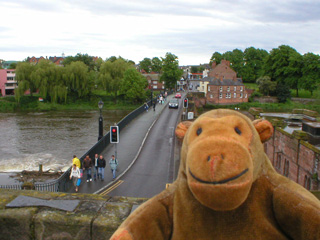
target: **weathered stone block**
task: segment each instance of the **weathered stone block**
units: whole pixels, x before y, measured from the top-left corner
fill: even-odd
[[[0,210],[0,239],[7,240],[25,240],[34,239],[33,233],[34,235],[33,223],[32,221],[33,217],[36,213],[37,209],[35,208],[16,208],[12,209],[6,209]]]
[[[91,227],[91,223],[95,216],[97,212],[87,213],[72,213],[55,210],[45,210],[38,213],[35,218],[35,239],[42,240],[70,239],[78,240],[87,239],[91,239],[90,233]]]
[[[120,225],[128,216],[131,212],[132,204],[126,203],[116,203],[108,202],[101,210],[99,215],[94,221],[92,225],[92,240],[109,239],[116,230]]]

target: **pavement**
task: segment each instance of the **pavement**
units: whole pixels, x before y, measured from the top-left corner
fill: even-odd
[[[104,177],[104,181],[98,180],[94,181],[94,180],[87,182],[86,179],[86,173],[84,173],[81,184],[79,188],[79,193],[98,193],[109,187],[119,179],[122,175],[126,173],[135,162],[138,157],[140,152],[147,137],[149,132],[154,124],[161,114],[162,110],[167,107],[168,101],[174,97],[174,95],[170,95],[164,104],[157,104],[154,112],[151,106],[147,112],[142,113],[122,130],[119,137],[120,140],[118,144],[111,144],[101,153],[104,157],[106,161],[106,165]],[[117,156],[117,159],[119,163],[118,167],[117,176],[115,180],[112,179],[112,174],[109,165],[109,160],[113,154]],[[68,192],[75,192],[74,187]]]

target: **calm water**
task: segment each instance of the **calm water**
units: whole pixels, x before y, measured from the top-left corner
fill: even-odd
[[[22,113],[0,113],[0,172],[13,172],[25,170],[38,170],[38,164],[43,164],[44,170],[52,169],[57,171],[58,169],[65,170],[70,166],[73,153],[80,157],[97,142],[98,134],[98,125],[99,111],[62,111],[60,112]],[[109,130],[109,126],[119,121],[131,111],[121,110],[111,110],[109,111],[103,111],[104,127],[104,135]]]

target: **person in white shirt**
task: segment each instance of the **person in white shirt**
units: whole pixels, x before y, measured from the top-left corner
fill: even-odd
[[[71,170],[70,179],[74,180],[73,181],[73,183],[75,187],[75,191],[78,192],[78,188],[81,182],[81,177],[79,168],[75,165],[77,164],[73,164],[73,166]]]

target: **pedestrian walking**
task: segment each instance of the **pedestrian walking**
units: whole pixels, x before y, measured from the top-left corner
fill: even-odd
[[[87,182],[92,181],[91,171],[92,165],[92,161],[90,157],[89,156],[88,154],[83,161],[83,169],[84,173],[86,170],[87,178]]]
[[[78,192],[78,189],[81,183],[80,169],[78,168],[76,164],[73,164],[73,166],[71,170],[70,177],[70,181],[71,179],[73,180],[73,184],[75,187],[75,191]]]
[[[164,103],[162,94],[160,97],[160,104],[163,104]]]
[[[73,155],[72,163],[73,164],[71,165],[76,164],[77,168],[78,166],[78,169],[79,167],[81,178],[83,173],[81,167],[81,162],[79,158],[78,159],[76,155]]]
[[[144,103],[144,107],[146,111],[147,113],[148,111],[149,106],[148,106],[147,102]]]
[[[96,182],[97,176],[99,180],[98,169],[98,163],[99,155],[97,154],[95,154],[93,165],[92,171],[93,169],[94,182],[95,180]]]
[[[79,157],[78,159],[76,155],[73,155],[72,164],[76,164],[76,165],[80,170],[81,168],[81,163]]]
[[[118,164],[118,162],[114,155],[112,155],[110,161],[109,159],[109,163],[111,170],[111,171],[113,175],[113,181],[116,177],[116,172]]]
[[[153,109],[155,112],[156,102],[157,101],[154,101],[153,104]]]
[[[106,162],[104,158],[103,159],[103,155],[100,155],[98,161],[98,176],[100,177],[101,181],[104,181],[104,171],[106,164]]]

